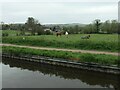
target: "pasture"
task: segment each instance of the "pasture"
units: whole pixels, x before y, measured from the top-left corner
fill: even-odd
[[[5,34],[3,33],[8,33],[9,36],[16,36],[17,33],[20,33],[20,31],[14,30],[3,30],[2,33]]]
[[[8,36],[16,36],[16,35],[21,33],[21,31],[19,30],[4,30],[3,29],[2,34],[6,34],[7,32]],[[25,34],[30,34],[30,32],[25,32]]]
[[[48,47],[63,48],[76,49],[93,50],[108,51],[117,52],[120,48],[118,46],[118,35],[116,34],[89,34],[92,36],[88,39],[81,39],[81,36],[85,36],[87,34],[71,34],[70,36],[69,34],[67,38],[65,35],[64,35],[57,37],[55,36],[57,35],[47,35],[31,36],[11,36],[11,35],[7,37],[3,37],[2,39],[4,44],[5,43],[15,44],[22,45],[39,46],[44,47]]]

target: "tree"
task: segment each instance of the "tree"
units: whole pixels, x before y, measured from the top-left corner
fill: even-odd
[[[25,22],[26,28],[27,30],[31,32],[32,35],[35,35],[35,33],[39,33],[37,34],[41,35],[43,31],[42,25],[38,22],[40,21],[36,20],[32,17],[28,17],[28,19],[26,23]]]
[[[114,33],[118,33],[118,21],[116,20],[112,20],[111,23],[111,32]]]
[[[69,29],[67,27],[63,26],[63,31],[65,32]]]
[[[95,29],[94,24],[88,24],[90,25],[86,25],[83,30],[82,32],[85,33],[90,34],[96,32],[94,31]]]
[[[31,32],[31,34],[34,34],[35,36],[35,28],[34,30],[35,26],[35,22],[34,18],[30,17],[28,17],[28,19],[26,23],[26,26],[27,30]]]
[[[112,33],[111,30],[111,24],[109,20],[107,20],[103,23],[102,24],[101,28],[103,32],[104,33]]]
[[[101,22],[100,24],[101,21],[98,19],[97,18],[94,22],[95,26],[96,26],[95,33],[99,33],[100,29]]]
[[[74,28],[74,33],[77,34],[79,33],[80,29],[78,25],[75,25]]]
[[[71,34],[74,34],[74,28],[70,26],[69,28],[68,26],[68,30],[70,31],[67,31]]]
[[[120,34],[120,22],[118,22],[118,34]]]
[[[10,29],[10,25],[8,24],[2,24],[2,30],[9,30]]]
[[[39,23],[40,24],[36,24],[36,31],[38,35],[43,35],[44,33],[43,26]]]

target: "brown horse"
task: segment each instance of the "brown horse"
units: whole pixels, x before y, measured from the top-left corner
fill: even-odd
[[[56,35],[57,37],[62,35],[62,32],[57,32]]]

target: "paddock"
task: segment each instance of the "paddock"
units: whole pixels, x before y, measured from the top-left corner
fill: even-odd
[[[24,35],[25,39],[23,39],[23,36],[13,36],[3,37],[2,39],[3,43],[24,45],[37,46],[48,47],[63,48],[67,48],[71,49],[70,48],[74,49],[93,50],[108,51],[117,52],[119,50],[118,43],[118,34],[91,34],[89,39],[83,39],[79,38],[82,36],[86,36],[90,34],[88,34],[69,34],[69,35],[68,39],[65,35],[63,35],[60,37],[59,38],[55,35],[43,35],[29,36],[25,36]]]

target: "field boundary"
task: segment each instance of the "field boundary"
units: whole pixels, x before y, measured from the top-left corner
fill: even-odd
[[[37,49],[44,50],[49,50],[62,51],[75,52],[84,53],[97,54],[104,54],[109,55],[120,56],[120,54],[117,52],[111,52],[101,51],[87,50],[82,50],[78,49],[80,50],[73,49],[69,49],[57,48],[41,47],[31,46],[18,45],[12,44],[0,44],[0,46],[11,46],[25,48]]]

